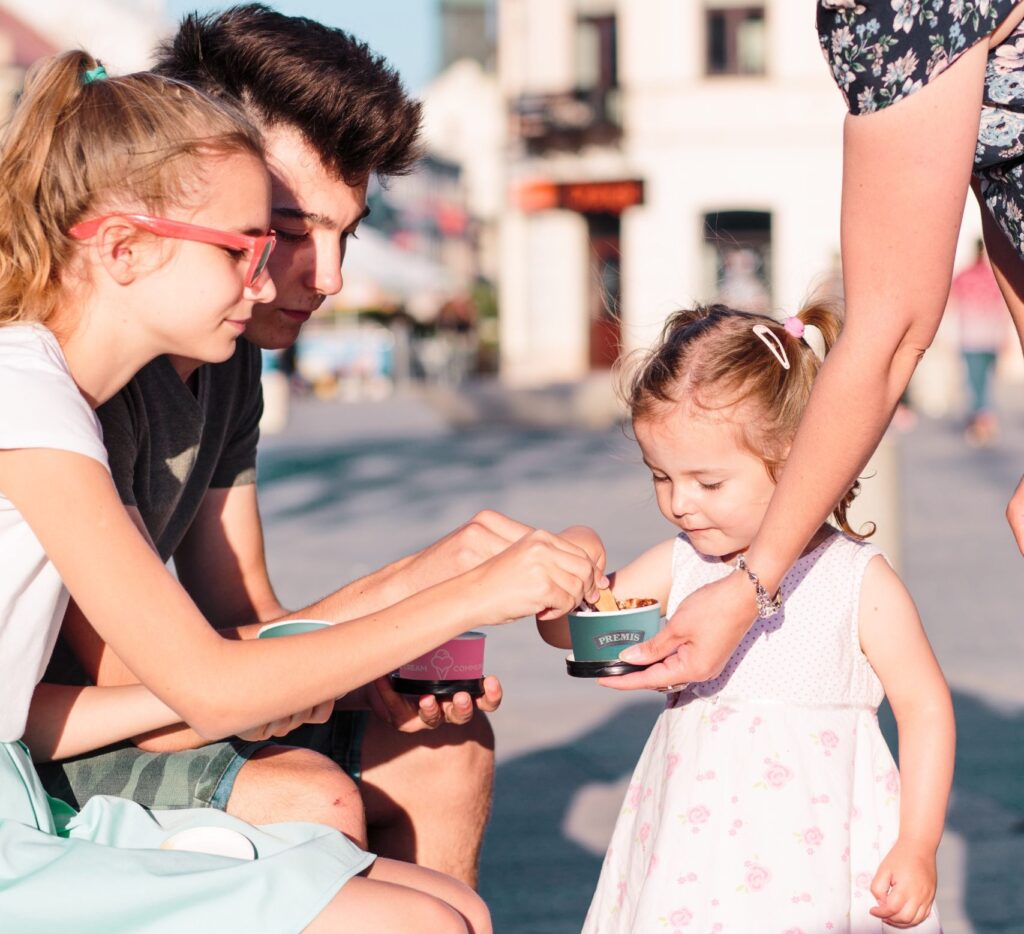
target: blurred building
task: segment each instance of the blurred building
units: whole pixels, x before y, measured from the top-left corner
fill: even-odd
[[[122,73],[144,69],[148,66],[154,46],[172,31],[173,23],[168,14],[164,0],[91,0],[87,3],[69,0],[0,0],[0,11],[16,20],[43,38],[56,50],[81,47],[98,57],[113,71]]]
[[[575,379],[612,364],[620,351],[649,343],[669,310],[697,301],[724,300],[752,309],[795,310],[818,286],[836,280],[844,107],[818,47],[812,4],[773,0],[499,0],[498,62],[511,139],[507,152],[507,205],[501,236],[501,365],[507,381],[529,384]]]
[[[145,68],[158,41],[171,31],[171,22],[165,14],[164,0],[92,0],[87,4],[49,0],[43,4],[35,0],[0,0],[0,119],[7,118],[22,87],[27,70],[38,59],[65,49],[81,47],[99,57],[113,70],[124,72]]]
[[[471,60],[489,70],[493,67],[495,49],[495,12],[494,0],[440,0],[441,58],[441,72],[457,61]]]

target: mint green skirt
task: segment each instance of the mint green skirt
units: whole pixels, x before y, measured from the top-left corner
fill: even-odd
[[[26,748],[20,743],[0,743],[0,929],[21,934],[39,934],[66,931],[78,934],[119,934],[138,931],[147,934],[223,934],[230,931],[273,934],[303,931],[349,878],[371,865],[374,856],[363,851],[338,832],[321,825],[293,822],[256,828],[214,809],[153,812],[125,799],[101,796],[91,799],[80,813],[47,796],[40,784]],[[221,826],[241,833],[252,842],[258,858],[248,860],[158,848],[171,833],[198,826]]]

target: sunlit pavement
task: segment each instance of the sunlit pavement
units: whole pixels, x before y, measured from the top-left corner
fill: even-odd
[[[634,448],[621,431],[527,430],[492,424],[456,433],[414,396],[360,405],[299,401],[284,433],[264,439],[260,471],[261,497],[272,576],[286,605],[304,604],[348,580],[428,543],[487,505],[552,530],[586,521],[604,534],[613,567],[671,533],[654,508],[647,478]],[[947,835],[940,852],[940,905],[947,934],[1024,932],[1024,895],[1019,879],[1024,862],[1024,625],[1024,567],[1002,519],[1005,501],[1024,467],[1024,408],[994,449],[967,449],[953,423],[924,422],[896,441],[903,464],[903,572],[917,600],[956,698],[960,737],[956,784]],[[654,695],[621,695],[566,677],[561,654],[540,642],[531,623],[523,621],[488,631],[488,666],[505,684],[506,703],[493,720],[498,739],[497,799],[485,846],[481,884],[500,934],[568,934],[579,930],[630,770],[661,705]]]

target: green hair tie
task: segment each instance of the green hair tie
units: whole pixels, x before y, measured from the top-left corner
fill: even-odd
[[[84,71],[82,80],[83,84],[89,84],[95,81],[106,79],[108,76],[104,66],[98,65],[94,68],[88,69]]]

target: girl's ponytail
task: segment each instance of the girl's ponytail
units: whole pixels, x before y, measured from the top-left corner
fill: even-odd
[[[204,156],[246,153],[262,160],[262,142],[256,130],[231,105],[215,102],[186,84],[147,73],[108,78],[91,55],[78,49],[49,58],[34,68],[0,147],[0,326],[19,321],[46,322],[67,284],[67,273],[79,250],[66,231],[97,209],[158,212],[168,205],[201,198],[195,184],[202,175]]]
[[[72,113],[86,89],[83,83],[83,73],[99,64],[86,53],[77,49],[40,63],[29,75],[22,98],[6,131],[0,151],[0,325],[22,320],[36,321],[45,319],[57,280],[56,270],[62,268],[70,248],[62,225],[65,219],[55,215],[63,212],[64,205],[54,203],[44,186],[50,152],[58,125]]]

